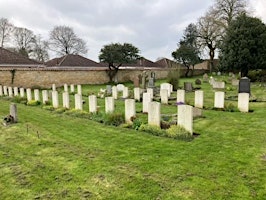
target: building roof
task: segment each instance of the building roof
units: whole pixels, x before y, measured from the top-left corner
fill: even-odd
[[[103,67],[100,64],[92,60],[91,60],[79,55],[69,54],[64,56],[63,56],[59,58],[55,58],[45,63],[48,67]]]
[[[175,61],[171,60],[167,58],[163,58],[157,61],[156,62],[156,63],[165,68],[170,68],[177,67],[184,68],[184,66],[182,64],[178,63]]]
[[[2,66],[6,66],[6,67],[10,66],[14,66],[18,67],[23,66],[24,68],[27,64],[27,66],[36,65],[42,65],[39,62],[32,60],[18,53],[12,52],[8,50],[1,47],[0,48],[0,65]]]
[[[137,59],[134,63],[123,63],[121,67],[122,68],[161,68],[162,66],[157,63],[156,63],[145,58],[141,58]],[[108,63],[101,63],[102,66],[108,66]]]

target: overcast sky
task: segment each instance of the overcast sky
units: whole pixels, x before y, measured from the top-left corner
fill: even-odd
[[[48,39],[50,31],[57,25],[65,25],[73,28],[74,32],[86,42],[88,49],[86,57],[98,62],[99,51],[104,45],[117,42],[123,43],[125,42],[130,43],[140,49],[140,55],[155,62],[160,57],[164,57],[171,58],[171,52],[175,50],[186,26],[190,23],[196,23],[197,19],[203,15],[211,5],[213,5],[214,0],[0,0],[0,17],[8,18],[10,22],[19,27],[24,27],[31,30],[36,34],[41,34],[44,39]],[[253,8],[253,15],[261,18],[264,23],[266,23],[266,0],[250,0],[250,4]]]

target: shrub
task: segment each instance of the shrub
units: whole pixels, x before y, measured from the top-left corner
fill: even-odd
[[[105,114],[98,112],[96,113],[90,113],[89,116],[90,118],[89,119],[100,123],[104,123],[105,118]]]
[[[124,123],[125,123],[124,114],[120,113],[110,113],[106,114],[104,122],[107,126],[108,125],[118,126]]]
[[[169,83],[173,85],[173,90],[177,90],[179,85],[179,70],[177,69],[171,69],[168,73],[167,78]]]
[[[55,108],[55,113],[61,114],[68,110],[67,108],[57,108],[56,110]]]
[[[227,103],[229,104],[225,104],[224,112],[225,111],[231,112],[235,112],[239,111],[237,107],[232,103]]]
[[[40,101],[32,100],[30,101],[29,102],[28,100],[27,105],[32,106],[37,106],[41,104],[41,102]]]
[[[140,126],[143,124],[142,122],[139,118],[135,118],[133,121],[132,126],[133,129],[138,130],[139,130]]]
[[[193,135],[182,127],[182,126],[177,125],[173,125],[168,129],[166,131],[166,136],[172,138],[184,140],[189,141],[193,139]]]
[[[12,102],[26,104],[27,102],[27,98],[25,97],[16,96],[12,99],[11,100]]]
[[[73,110],[68,110],[63,113],[65,114],[73,117],[82,118],[90,119],[90,114],[88,112],[80,110],[72,109]]]
[[[46,110],[53,111],[56,109],[52,106],[49,105],[41,107]]]
[[[49,101],[45,101],[44,104],[44,105],[48,105],[46,106],[51,105],[52,105],[52,102],[48,100]]]
[[[148,132],[146,133],[151,133],[153,135],[160,136],[164,136],[166,132],[167,131],[163,130],[159,127],[145,124],[142,124],[139,129],[141,131]]]

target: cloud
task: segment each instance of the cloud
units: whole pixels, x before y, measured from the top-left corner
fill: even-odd
[[[175,50],[186,26],[190,23],[196,23],[197,19],[204,14],[213,2],[209,0],[147,0],[74,0],[7,0],[0,0],[0,9],[1,17],[7,17],[14,25],[28,28],[36,34],[41,34],[45,39],[49,39],[49,32],[57,25],[66,25],[72,27],[76,34],[86,41],[89,50],[87,56],[89,58],[98,61],[98,55],[101,48],[105,45],[114,42],[118,42],[122,43],[126,42],[131,43],[135,46],[140,49],[142,55],[148,59],[155,60],[159,57],[166,57],[171,58],[171,52]],[[251,2],[255,6],[256,14],[266,17],[262,9],[266,6],[264,0],[255,0]]]

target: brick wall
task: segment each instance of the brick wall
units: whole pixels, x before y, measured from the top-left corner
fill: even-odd
[[[66,83],[67,84],[101,84],[108,83],[109,79],[105,69],[85,69],[81,70],[65,69],[49,69],[45,68],[35,69],[27,69],[29,68],[21,69],[16,69],[14,75],[14,81],[11,85],[12,77],[11,69],[5,68],[6,69],[1,68],[0,71],[0,85],[23,87],[25,88],[30,87],[37,87],[46,88],[50,87],[54,82],[57,86],[61,86]],[[167,69],[156,69],[122,69],[118,71],[117,78],[118,82],[132,81],[145,70],[148,74],[152,71],[154,71],[156,75],[156,79],[162,79],[167,77],[168,71]],[[195,70],[194,75],[202,74],[206,71],[200,70]],[[185,73],[181,70],[181,76]]]

